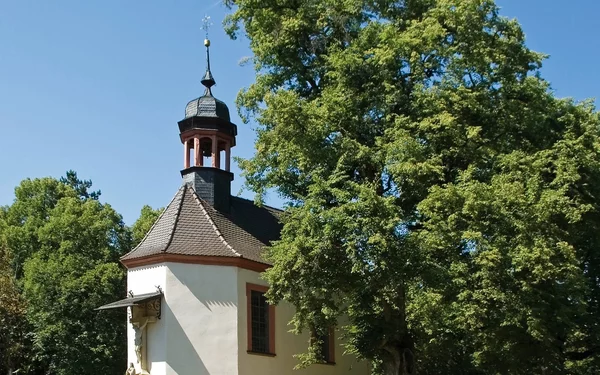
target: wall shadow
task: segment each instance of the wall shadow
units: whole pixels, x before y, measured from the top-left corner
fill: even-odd
[[[173,373],[180,375],[196,374],[201,375],[224,375],[232,371],[232,365],[237,364],[237,294],[237,273],[232,273],[232,280],[228,271],[217,266],[206,266],[196,267],[188,265],[168,265],[165,312],[168,316],[169,328],[167,343],[176,345],[176,347],[168,347],[168,365]],[[219,358],[233,361],[232,362],[219,364]]]
[[[169,373],[169,368],[178,375],[210,375],[199,355],[190,340],[187,334],[182,327],[170,308],[167,304],[163,304],[163,310],[169,330],[167,333],[166,351],[168,352],[167,371]],[[174,345],[169,346],[169,339],[173,337],[178,337],[176,348]]]
[[[207,298],[199,293],[200,289],[199,286],[191,276],[181,272],[171,272],[172,276],[188,289],[189,292],[210,311],[212,311],[211,306],[230,307],[237,307],[237,297],[235,300],[214,298]],[[204,291],[212,289],[218,289],[219,285],[217,280],[213,280],[210,282],[205,282],[201,284],[201,287]],[[232,285],[235,289],[234,295],[237,295],[237,281],[233,279]]]

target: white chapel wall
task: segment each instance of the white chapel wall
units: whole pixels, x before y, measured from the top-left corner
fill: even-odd
[[[165,359],[166,341],[166,328],[164,318],[163,317],[155,323],[149,323],[146,329],[146,352],[148,368],[153,375],[166,375]],[[127,273],[127,290],[132,291],[135,295],[156,292],[156,286],[160,286],[165,292],[166,278],[166,266],[163,264],[156,265],[137,267],[129,269]],[[127,366],[133,362],[139,372],[140,368],[137,362],[134,346],[134,341],[135,333],[130,323],[127,324],[128,356]]]
[[[238,375],[363,375],[369,375],[367,362],[359,362],[352,356],[343,354],[344,348],[340,344],[338,334],[335,335],[335,365],[315,364],[303,370],[292,370],[299,362],[292,356],[306,351],[309,337],[307,333],[300,335],[295,335],[289,332],[291,327],[287,325],[294,313],[294,309],[290,304],[282,303],[276,306],[275,317],[275,357],[247,354],[247,319],[246,298],[246,283],[268,286],[266,282],[260,278],[259,273],[243,269],[238,269],[238,303],[238,317],[239,325],[238,334],[239,370]]]
[[[165,299],[162,310],[167,326],[167,364],[166,375],[238,375],[236,358],[238,354],[237,333],[237,272],[235,267],[174,263],[167,263]]]
[[[304,370],[293,371],[297,361],[292,355],[305,351],[309,335],[296,336],[288,332],[290,328],[287,324],[292,317],[293,309],[291,305],[283,303],[276,307],[276,317],[275,358],[247,353],[246,283],[267,285],[257,272],[233,267],[175,263],[166,264],[138,267],[128,270],[128,287],[135,295],[154,292],[156,285],[160,285],[165,295],[162,305],[162,317],[155,323],[149,324],[147,330],[147,350],[148,366],[152,375],[320,375],[369,375],[367,363],[359,363],[353,356],[343,356],[343,347],[339,346],[339,339],[336,334],[335,365],[315,364]],[[134,331],[128,323],[128,362],[136,363],[133,341]]]

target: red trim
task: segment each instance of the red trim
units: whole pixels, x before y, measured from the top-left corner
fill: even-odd
[[[267,286],[249,283],[246,283],[247,311],[247,352],[250,354],[256,354],[270,356],[275,356],[275,305],[269,305],[269,353],[256,352],[252,350],[252,335],[251,312],[251,291],[256,291],[266,293],[269,289]]]
[[[329,330],[329,348],[328,346],[329,354],[329,359],[328,363],[331,364],[335,364],[335,341],[334,343],[335,337],[335,332],[334,327],[330,327]]]
[[[127,268],[150,265],[159,263],[170,262],[194,264],[228,266],[232,266],[259,272],[263,272],[271,266],[262,263],[239,257],[228,257],[210,256],[192,255],[170,254],[157,254],[138,258],[121,260],[121,263]]]
[[[262,356],[271,357],[275,357],[276,355],[277,354],[267,353],[257,352],[249,350],[247,350],[247,354]]]
[[[180,138],[182,143],[184,143],[197,136],[201,139],[204,138],[211,138],[214,134],[214,136],[219,135],[218,139],[225,141],[229,141],[231,144],[235,145],[235,138],[220,131],[215,129],[191,129],[180,134]]]

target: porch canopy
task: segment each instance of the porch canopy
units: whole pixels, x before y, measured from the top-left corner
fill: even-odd
[[[137,296],[131,296],[121,300],[104,305],[100,307],[96,308],[96,310],[103,310],[117,308],[128,307],[142,304],[149,301],[160,298],[162,291],[156,291],[156,292],[144,294],[141,294]]]

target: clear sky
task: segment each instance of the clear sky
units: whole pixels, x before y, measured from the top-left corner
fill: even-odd
[[[93,1],[71,0],[0,0],[0,205],[12,203],[14,187],[26,177],[61,176],[68,169],[76,170],[81,178],[93,180],[95,188],[102,190],[102,200],[111,204],[132,225],[144,203],[158,208],[168,203],[181,183],[179,171],[183,166],[183,152],[178,136],[177,122],[183,118],[185,103],[203,93],[200,81],[205,65],[201,19],[208,13],[215,24],[211,32],[212,68],[217,84],[212,93],[229,105],[233,122],[238,124],[237,146],[231,150],[234,156],[250,157],[253,152],[254,132],[251,126],[242,124],[236,112],[234,101],[237,91],[253,82],[252,66],[240,67],[237,62],[250,54],[246,40],[229,40],[219,25],[227,11],[218,0],[111,0]],[[600,30],[597,17],[600,12],[600,2],[596,0],[497,0],[503,15],[519,19],[526,33],[528,44],[532,49],[552,55],[541,70],[559,97],[569,96],[579,100],[598,96],[600,81]],[[232,169],[236,176],[232,191],[237,195],[242,183],[236,164]],[[280,207],[281,201],[275,196],[269,196],[266,203]],[[252,198],[252,192],[244,192],[242,196]]]

